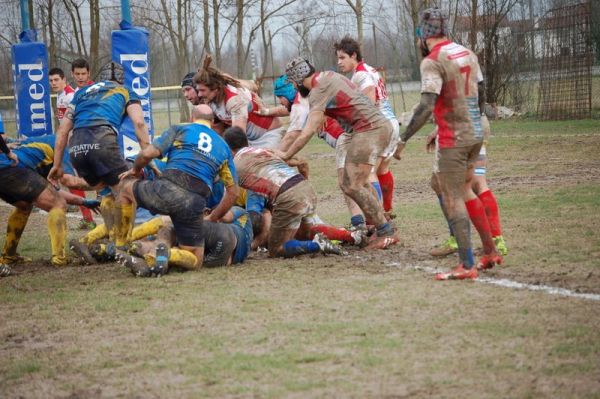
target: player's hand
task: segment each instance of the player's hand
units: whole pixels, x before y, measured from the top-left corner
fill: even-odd
[[[405,147],[405,143],[399,143],[394,154],[393,155],[394,158],[398,160],[401,160],[401,154]]]
[[[437,134],[437,130],[434,130],[432,133],[427,136],[426,141],[426,151],[429,153],[433,152],[435,149]]]
[[[287,161],[290,157],[284,152],[280,150],[276,149],[272,149],[268,150],[270,151],[276,156],[280,158],[284,161]]]
[[[56,165],[54,165],[51,169],[48,175],[47,179],[52,182],[52,181],[57,182],[58,185],[58,181],[63,177],[64,173],[62,166]]]
[[[136,178],[140,178],[142,174],[142,172],[140,171],[135,171],[135,168],[132,168],[124,172],[119,175],[119,178],[121,181],[128,178],[132,177]]]
[[[12,160],[11,166],[15,167],[16,166],[18,165],[19,161],[18,157],[17,156],[14,152],[10,151],[7,156],[8,158]]]
[[[159,177],[163,174],[162,173],[159,168],[158,168],[154,162],[155,161],[151,161],[148,166],[149,166],[156,176]]]
[[[100,208],[100,201],[96,199],[84,199],[82,205],[83,206],[91,210],[96,214],[99,214]]]

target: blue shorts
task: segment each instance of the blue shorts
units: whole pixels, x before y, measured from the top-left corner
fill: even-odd
[[[133,192],[138,205],[148,210],[154,214],[169,215],[174,226],[178,243],[185,246],[198,247],[204,246],[203,216],[206,200],[204,196],[187,190],[171,181],[164,178],[160,178],[152,181],[146,180],[136,182],[133,187]]]

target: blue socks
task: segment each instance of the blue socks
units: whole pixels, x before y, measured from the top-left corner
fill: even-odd
[[[357,215],[355,215],[351,217],[351,225],[354,226],[359,226],[365,224],[365,220],[363,215],[361,214]]]
[[[284,253],[284,257],[288,258],[304,254],[311,253],[315,253],[319,252],[320,248],[318,244],[312,241],[290,240],[283,244]]]
[[[380,183],[378,181],[376,182],[371,182],[371,184],[374,188],[377,193],[378,200],[381,201],[383,197],[383,195]]]

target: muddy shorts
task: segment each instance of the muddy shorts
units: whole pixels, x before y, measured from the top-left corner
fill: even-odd
[[[397,119],[391,119],[390,122],[392,129],[392,134],[389,142],[387,146],[383,151],[382,155],[386,160],[391,158],[395,152],[397,148],[400,136],[400,125]]]
[[[249,146],[252,147],[268,149],[276,149],[281,141],[285,132],[283,128],[280,127],[266,132],[259,137],[252,140],[248,139]]]
[[[133,192],[138,205],[149,210],[153,214],[169,215],[174,225],[177,240],[181,245],[195,247],[200,247],[204,245],[203,219],[203,213],[206,203],[206,198],[199,194],[185,189],[171,181],[163,177],[152,181],[145,180],[136,182],[133,187]]]
[[[8,167],[0,170],[0,198],[10,204],[13,204],[19,201],[24,201],[30,203],[34,202],[49,184],[49,182],[31,169],[17,166],[18,167]]]
[[[119,183],[119,175],[129,169],[124,159],[120,148],[117,141],[117,135],[113,128],[106,125],[75,129],[69,142],[69,150],[71,162],[80,177],[81,177],[91,186],[95,186],[102,181],[111,187]]]
[[[478,160],[483,141],[477,141],[470,145],[459,147],[441,149],[436,147],[433,169],[434,173],[453,173],[464,172]]]
[[[278,195],[273,204],[273,210],[270,235],[275,236],[279,236],[281,230],[298,229],[303,221],[305,223],[313,224],[316,216],[316,210],[317,198],[314,190],[310,183],[302,178],[298,183]]]
[[[345,143],[346,149],[345,162],[350,162],[356,164],[364,164],[375,165],[378,158],[383,156],[385,150],[393,144],[394,149],[397,144],[398,138],[392,143],[393,128],[389,122],[378,128],[368,131],[357,133],[353,133],[350,138],[349,143]],[[337,159],[337,150],[336,157]]]
[[[206,221],[204,223],[204,249],[205,247],[204,254],[203,266],[212,267],[221,266],[225,266],[232,255],[237,244],[237,238],[232,228],[234,225],[227,223],[221,223]]]

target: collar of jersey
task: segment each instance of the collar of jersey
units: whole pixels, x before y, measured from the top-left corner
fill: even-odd
[[[200,119],[198,120],[194,120],[193,123],[194,123],[205,126],[209,128],[213,128],[212,127],[210,122],[205,120],[200,120]]]
[[[430,51],[431,52],[435,51],[433,50],[435,49],[446,45],[451,43],[451,41],[450,40],[446,40],[444,41],[439,43],[434,46]]]

